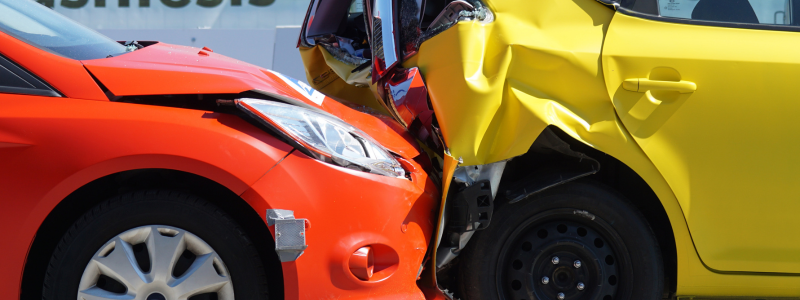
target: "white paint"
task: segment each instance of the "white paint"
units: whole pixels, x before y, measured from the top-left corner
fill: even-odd
[[[284,76],[284,75],[274,71],[269,71],[273,74],[280,78],[291,87],[296,91],[311,101],[321,106],[324,100],[325,95],[307,85],[306,83],[290,77]]]

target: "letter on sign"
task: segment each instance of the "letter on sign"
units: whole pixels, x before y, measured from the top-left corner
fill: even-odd
[[[222,3],[222,0],[197,0],[197,4],[200,6],[205,7],[213,7],[217,6]]]
[[[180,8],[186,6],[190,3],[190,0],[161,0],[162,3],[167,6],[173,8]]]
[[[69,8],[80,8],[86,5],[88,1],[89,0],[61,0],[61,6]]]

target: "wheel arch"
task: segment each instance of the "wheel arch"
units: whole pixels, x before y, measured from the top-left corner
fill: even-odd
[[[573,180],[590,180],[601,183],[613,189],[629,200],[644,217],[646,222],[650,225],[659,243],[664,263],[665,277],[668,281],[665,285],[666,292],[673,296],[677,291],[678,264],[678,248],[676,244],[680,242],[676,237],[676,232],[679,238],[684,236],[679,228],[686,228],[685,219],[671,191],[664,197],[664,189],[652,188],[651,181],[661,181],[657,184],[666,184],[658,173],[648,172],[650,178],[646,178],[629,165],[609,153],[603,152],[572,136],[554,125],[549,125],[537,139],[544,137],[546,131],[550,131],[560,139],[568,144],[572,150],[582,153],[599,162],[600,168],[594,173],[562,181],[564,183]],[[501,181],[500,191],[509,191],[530,173],[530,166],[542,161],[557,161],[563,163],[576,163],[563,161],[556,157],[562,154],[556,152],[548,153],[530,151],[516,158],[507,166]],[[556,173],[574,166],[548,169],[548,172]],[[515,205],[499,198],[498,205]],[[647,168],[640,162],[636,162],[639,169]]]
[[[101,202],[113,196],[131,191],[149,189],[165,189],[176,190],[199,196],[216,205],[237,221],[257,248],[263,261],[268,280],[270,294],[279,298],[283,298],[283,272],[269,272],[269,270],[281,270],[281,264],[274,250],[274,241],[260,214],[248,203],[229,187],[209,178],[192,173],[173,169],[148,168],[123,171],[100,177],[77,188],[57,204],[47,215],[39,227],[29,249],[23,272],[20,295],[21,299],[41,298],[42,286],[46,269],[53,251],[66,230],[84,213]]]

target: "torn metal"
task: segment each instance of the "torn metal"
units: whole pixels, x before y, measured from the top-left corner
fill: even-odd
[[[339,45],[350,45],[345,42],[341,43],[333,44],[319,43],[323,48],[336,59],[344,63],[353,65],[355,67],[362,65],[370,61],[370,60],[363,57],[364,54],[363,49],[354,50],[353,46],[343,47]],[[340,39],[345,39],[343,38],[337,38]],[[360,54],[361,56],[357,55]]]
[[[268,226],[275,226],[275,249],[281,262],[285,262],[294,261],[300,257],[308,246],[306,243],[306,219],[295,219],[293,211],[289,210],[275,209],[267,209],[267,216]]]
[[[450,28],[460,21],[476,20],[484,23],[488,23],[494,21],[494,14],[479,1],[472,1],[472,4],[466,1],[458,0],[449,3],[441,13],[434,20],[420,38],[419,43],[421,43],[429,39]]]

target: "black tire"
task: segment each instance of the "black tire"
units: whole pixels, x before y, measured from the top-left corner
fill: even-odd
[[[640,213],[620,195],[598,183],[574,182],[555,187],[519,203],[502,205],[495,213],[491,225],[486,229],[475,234],[460,257],[459,282],[462,298],[470,300],[519,299],[558,300],[558,293],[564,293],[565,300],[611,300],[648,300],[661,299],[665,278],[660,249],[651,228]],[[583,291],[577,288],[579,282],[585,282]],[[573,260],[581,260],[581,265],[577,269]],[[553,263],[555,256],[559,257],[558,264]],[[544,284],[545,275],[550,280]]]
[[[152,190],[134,192],[111,198],[99,204],[79,218],[68,230],[59,243],[50,260],[43,287],[43,300],[76,299],[81,277],[89,262],[98,250],[111,239],[128,230],[142,226],[155,225],[164,225],[182,229],[201,239],[216,252],[227,267],[236,299],[268,299],[267,278],[259,253],[241,228],[224,212],[209,202],[187,194],[173,191]],[[209,297],[194,297],[204,299],[216,299],[213,295]]]

